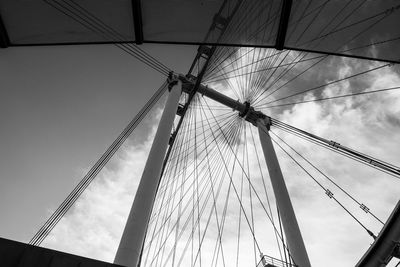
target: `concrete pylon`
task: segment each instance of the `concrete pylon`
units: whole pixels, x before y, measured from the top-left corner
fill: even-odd
[[[303,240],[289,195],[287,189],[273,145],[269,133],[269,118],[264,119],[258,119],[257,124],[258,130],[263,152],[267,165],[275,197],[280,214],[284,231],[289,249],[291,255],[296,265],[300,267],[309,267],[311,266]]]
[[[182,86],[181,81],[177,81],[175,85],[171,88],[156,134],[143,172],[139,186],[137,190],[133,204],[130,211],[114,261],[117,264],[128,267],[137,267],[140,259],[140,256],[153,206],[159,182],[163,164],[171,133],[174,120],[179,104],[179,100],[182,90]]]

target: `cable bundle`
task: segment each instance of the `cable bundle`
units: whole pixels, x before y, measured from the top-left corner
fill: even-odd
[[[166,88],[166,81],[156,92],[122,132],[95,164],[56,210],[30,241],[29,244],[37,246],[46,238],[51,231],[72,206],[84,191],[90,184],[96,176],[129,136],[164,93],[167,87]]]
[[[120,49],[144,63],[165,76],[168,76],[168,74],[171,70],[162,63],[153,57],[133,43],[128,43],[125,37],[114,29],[106,24],[92,13],[77,3],[73,0],[65,1],[67,0],[42,0],[46,3],[64,14],[77,22],[83,26],[109,41],[114,42],[113,44]]]

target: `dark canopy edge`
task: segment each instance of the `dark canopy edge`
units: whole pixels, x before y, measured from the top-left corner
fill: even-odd
[[[294,47],[284,46],[283,49],[296,51],[301,52],[313,53],[344,57],[366,60],[371,60],[379,62],[384,62],[394,64],[400,64],[400,59],[395,60],[389,59],[369,57],[356,55],[347,54],[335,52],[330,52],[324,51],[299,48]],[[152,44],[162,44],[185,45],[205,45],[216,46],[239,47],[244,47],[267,48],[276,48],[275,45],[263,45],[243,44],[221,43],[199,42],[162,41],[144,40],[143,39],[143,43]],[[16,44],[8,43],[8,47],[15,47],[38,46],[44,46],[83,45],[113,44],[130,43],[135,43],[135,41],[127,41],[119,42],[111,41],[107,42],[80,42],[58,43],[43,43],[21,44]]]

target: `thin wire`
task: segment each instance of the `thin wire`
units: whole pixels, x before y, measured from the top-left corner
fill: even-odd
[[[210,195],[209,193],[208,197]],[[186,210],[186,207],[185,208]],[[203,208],[203,210],[204,210],[204,209]],[[186,224],[185,223],[185,225],[186,225]],[[165,242],[164,243],[165,245]]]
[[[357,204],[358,204],[361,209],[367,213],[368,213],[375,219],[383,225],[384,224],[382,220],[381,220],[364,205],[359,201],[357,200],[337,183],[334,181],[318,168],[306,158],[297,151],[280,137],[270,130],[271,133],[288,147],[299,156],[304,160],[317,171],[333,184],[347,196]]]
[[[386,64],[379,66],[365,71],[350,75],[340,79],[326,83],[322,85],[317,86],[304,90],[300,92],[289,95],[275,100],[270,101],[265,103],[265,105],[273,103],[287,99],[308,92],[324,88],[324,87],[340,82],[356,77],[381,69],[392,65],[390,64]]]
[[[50,217],[29,242],[29,244],[37,246],[41,244],[43,240],[47,237],[52,230],[73,205],[80,196],[91,183],[96,176],[134,130],[140,123],[163,94],[166,89],[166,81],[163,84],[148,101],[145,105],[116,139],[90,170],[89,171]]]
[[[235,159],[239,165],[239,166],[245,174],[246,178],[250,184],[252,189],[254,192],[258,200],[266,214],[269,220],[272,222],[272,219],[267,210],[265,207],[265,206],[259,195],[255,189],[249,178],[244,171],[243,167],[239,160],[238,159],[236,154],[232,151],[232,147],[230,145],[229,147],[233,154]],[[235,193],[238,199],[238,194],[236,188],[232,182]],[[273,223],[272,223],[274,230],[279,236],[279,233],[277,229],[274,225]],[[245,216],[247,223],[250,225],[246,214],[244,210],[244,208],[243,211],[243,212]],[[260,253],[261,255],[261,249],[260,251],[258,244],[257,246]],[[225,135],[222,136],[226,139]],[[207,104],[207,101],[204,102]],[[213,115],[212,111],[211,114]],[[232,180],[231,176],[230,179]],[[242,208],[244,207],[241,205]],[[252,234],[254,234],[253,231]],[[281,235],[280,238],[282,238]]]
[[[259,108],[274,108],[278,107],[294,105],[307,103],[323,101],[341,98],[348,97],[371,94],[381,92],[396,90],[400,89],[400,86],[396,86],[398,87],[395,87],[380,89],[370,91],[366,91],[336,96],[329,97],[316,99],[300,101],[275,105],[267,105],[266,103],[266,106],[262,105],[256,106]]]
[[[252,141],[254,148],[261,177],[262,182],[267,201],[269,211],[270,215],[271,213],[272,223],[275,228],[275,224],[274,222],[275,220],[272,211],[268,193],[263,173],[262,174],[262,169],[261,164],[260,157],[258,153],[257,148],[252,130],[250,130]],[[276,232],[274,232],[275,237],[280,255],[281,259],[282,260],[283,260],[282,256],[281,247],[279,243],[279,238]],[[285,255],[285,262],[286,260],[286,255],[285,248],[285,244],[283,244],[283,248]],[[281,235],[283,238],[282,232],[281,230]],[[282,242],[285,240],[281,239]]]
[[[255,240],[258,249],[261,254],[261,250],[255,236],[249,220],[247,215],[241,202],[236,188],[234,184],[231,176],[229,174],[230,184],[232,184],[234,191],[236,196],[239,201],[239,204],[243,212],[243,214],[245,217],[246,221],[253,236],[253,237],[256,241]],[[225,163],[224,166],[225,170],[228,170],[227,166]],[[217,146],[218,151],[220,151],[220,149],[218,145]],[[225,134],[222,135],[225,137]],[[236,157],[236,154],[233,155]],[[230,145],[229,148],[231,148],[232,149]],[[208,103],[206,102],[205,102],[206,104]],[[212,115],[212,112],[211,113]]]
[[[124,37],[112,28],[107,25],[102,21],[84,8],[72,0],[68,2],[63,0],[60,0],[65,3],[63,4],[57,1],[42,0],[47,4],[56,9],[65,15],[74,20],[86,28],[90,30],[99,35],[107,40],[118,42],[121,41],[125,41]],[[129,43],[114,43],[114,45],[152,68],[157,71],[166,76],[168,75],[171,70],[146,52],[137,46],[133,44]],[[72,2],[75,6],[71,5]]]
[[[339,143],[325,139],[300,129],[289,125],[272,118],[271,119],[274,125],[283,128],[290,129],[290,130],[306,137],[310,139],[318,142],[325,146],[331,147],[338,151],[351,157],[363,161],[368,166],[372,167],[376,167],[380,170],[390,173],[395,177],[400,177],[400,168],[394,165],[360,152],[339,144]]]
[[[301,134],[289,129],[284,127],[278,126],[275,123],[275,127],[280,130],[284,131],[293,135],[297,137],[312,143],[334,152],[340,155],[344,156],[348,158],[356,161],[367,166],[392,176],[396,178],[398,178],[396,175],[383,169],[377,168],[376,166],[370,165],[366,162],[351,156],[345,153],[334,148],[309,137],[302,135]]]
[[[310,174],[297,160],[291,155],[277,142],[272,138],[270,139],[289,157],[315,182],[325,191],[328,196],[334,200],[359,224],[372,238],[376,239],[376,235],[374,235],[372,231],[371,231],[359,220],[339,201],[337,199],[330,190],[329,190],[323,186],[320,182],[315,179],[315,177]]]

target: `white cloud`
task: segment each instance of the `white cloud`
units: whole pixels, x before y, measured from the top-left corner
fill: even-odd
[[[400,94],[395,91],[365,96],[329,101],[297,105],[281,114],[278,118],[287,123],[350,147],[380,159],[399,165],[399,151],[395,144],[399,144],[400,138],[399,125],[390,118],[399,118]],[[372,241],[361,227],[344,212],[336,207],[333,201],[326,200],[323,191],[319,190],[320,192],[310,199],[301,195],[293,200],[298,209],[299,217],[303,230],[304,237],[309,250],[310,257],[315,266],[347,266],[354,265]],[[363,203],[367,204],[381,219],[385,220],[399,199],[399,180],[342,157],[338,156],[293,137],[284,138],[297,146],[296,148]],[[362,77],[371,85],[367,88],[351,88],[349,81],[327,86],[321,95],[327,97],[355,91],[367,91],[396,86],[400,85],[400,77],[393,69],[385,68]],[[334,191],[339,200],[346,204],[358,218],[377,234],[381,226],[363,214],[354,203],[349,202],[338,190],[328,183],[325,183]],[[352,65],[353,60],[344,60],[337,70],[337,78],[345,77],[357,72],[360,67],[366,67],[373,68],[375,64],[368,63]],[[297,174],[292,171],[287,172],[289,187],[296,191],[295,187],[300,187],[304,191],[310,190],[309,186],[289,178]],[[313,96],[308,95],[303,98],[308,99]],[[290,164],[285,161],[284,165]]]
[[[82,197],[74,208],[59,224],[46,241],[46,246],[102,260],[112,261],[114,256],[142,169],[151,141],[150,135],[143,145],[126,145],[111,165],[104,169],[95,182]],[[400,96],[396,91],[359,97],[296,105],[276,116],[279,120],[385,160],[399,165],[399,152],[396,146],[400,140]],[[183,253],[199,211],[192,209],[196,188],[208,190],[209,194],[200,196],[200,204],[206,203],[204,214],[200,220],[201,235],[209,223],[201,253],[203,265],[211,264],[214,249],[218,239],[217,225],[221,226],[224,207],[228,203],[222,240],[226,266],[235,264],[240,215],[241,223],[239,266],[249,266],[254,260],[252,235],[237,200],[233,187],[228,191],[230,179],[225,173],[219,197],[215,204],[218,209],[218,224],[213,213],[213,198],[209,191],[209,175],[199,176],[198,185],[194,183],[192,162],[194,153],[189,155],[189,163],[182,165],[186,161],[175,154],[177,173],[172,168],[170,175],[165,179],[171,194],[171,207],[165,198],[155,211],[166,216],[172,214],[170,221],[163,218],[170,233],[164,256],[170,255],[169,262],[171,264],[173,244],[177,231],[173,226],[180,215],[180,229],[187,227],[177,245],[176,264]],[[276,147],[309,254],[313,266],[353,266],[373,240],[335,203],[326,197],[324,193],[311,179],[307,177]],[[357,198],[368,206],[384,221],[399,198],[399,180],[342,157],[283,133],[282,137]],[[279,257],[273,230],[261,204],[253,191],[250,199],[249,183],[237,163],[232,180],[239,195],[243,177],[243,202],[250,225],[254,223],[257,240],[263,253]],[[331,84],[319,94],[325,97],[350,92],[371,90],[400,85],[400,76],[391,68],[384,68],[363,77],[362,81]],[[243,168],[250,171],[250,180],[268,210],[256,153],[260,156],[262,169],[275,218],[275,204],[259,142],[253,147],[251,134],[248,129],[246,139],[241,138],[237,159],[241,161],[244,152],[243,143],[249,144],[249,162],[241,162]],[[335,71],[318,77],[322,83],[349,75],[367,67],[371,68],[375,64],[356,62],[352,60],[334,60],[323,66],[335,65]],[[204,160],[204,152],[207,146],[211,161],[220,157],[217,147],[212,144],[215,136],[221,149],[225,144],[223,135],[218,137],[219,131],[213,128],[214,137],[208,130],[205,143],[197,145],[198,161]],[[377,234],[381,226],[363,213],[357,206],[350,202],[334,187],[318,176],[350,210]],[[225,172],[223,163],[219,160],[212,176],[216,185],[221,177],[218,171]],[[228,148],[223,156],[231,159],[226,165],[230,171],[235,160]],[[189,243],[189,250],[198,248],[198,227],[194,227],[195,241],[193,245]],[[181,130],[192,140],[187,143],[194,145],[194,127],[190,135],[189,127]],[[179,189],[183,178],[183,169],[190,176],[184,184],[184,192]],[[197,132],[202,131],[200,111],[197,107]],[[199,173],[207,174],[205,160],[198,168]],[[190,264],[190,252],[181,260],[184,265]],[[311,99],[320,95],[308,93],[302,99]],[[223,265],[220,253],[217,266]],[[251,200],[253,204],[253,220],[250,211]],[[258,139],[256,129],[253,129],[254,139]],[[181,196],[183,200],[180,209],[178,203]],[[155,241],[152,250],[158,245],[160,241]],[[187,148],[183,142],[181,153]],[[225,111],[217,111],[213,115],[218,115]],[[209,116],[210,124],[215,121]],[[197,141],[205,139],[200,135]],[[173,213],[168,209],[175,207]],[[317,172],[310,170],[316,176]],[[187,195],[180,194],[187,191]]]
[[[134,141],[138,138],[129,138],[120,149],[107,164],[66,215],[62,219],[47,238],[43,244],[46,247],[88,257],[110,262],[113,261],[132,202],[140,179],[155,130],[155,124],[148,129],[140,129],[140,126],[135,133],[139,132],[148,135],[139,138],[141,143]],[[150,116],[157,121],[160,115],[160,110],[156,109]]]

